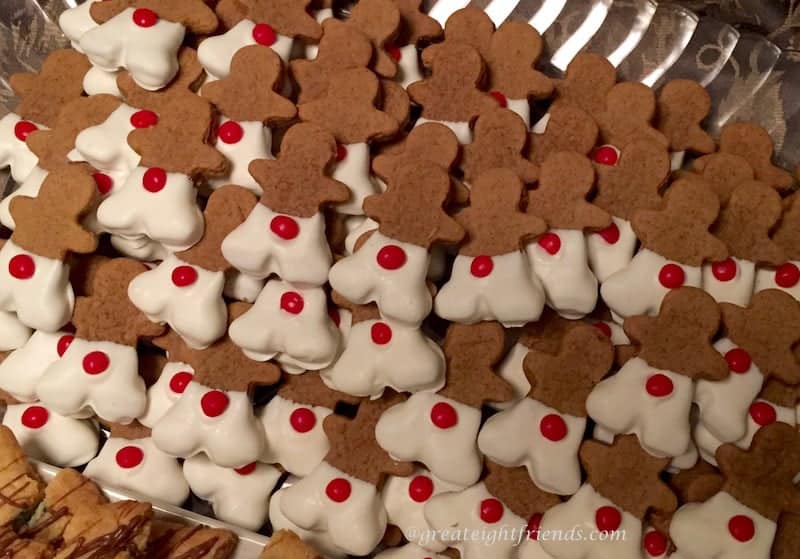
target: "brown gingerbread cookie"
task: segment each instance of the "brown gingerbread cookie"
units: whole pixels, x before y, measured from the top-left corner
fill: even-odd
[[[257,202],[256,197],[246,188],[234,185],[225,185],[212,193],[203,212],[205,220],[205,228],[203,236],[198,243],[186,250],[175,254],[181,260],[211,271],[223,272],[233,268],[222,255],[221,247],[223,240],[239,225],[246,219]]]
[[[344,472],[375,486],[380,486],[385,475],[408,476],[413,472],[413,464],[393,460],[387,452],[380,447],[375,437],[375,426],[384,411],[406,399],[400,394],[388,393],[378,400],[366,400],[361,403],[355,418],[351,420],[343,416],[332,414],[326,417],[323,423],[323,428],[331,443],[331,448],[325,458],[326,462]]]
[[[785,408],[795,409],[800,401],[800,385],[797,384],[793,385],[786,384],[774,378],[766,380],[759,393],[757,398]]]
[[[442,209],[450,190],[450,178],[446,171],[434,163],[423,161],[403,167],[397,171],[386,192],[367,197],[363,204],[365,214],[378,222],[380,232],[391,238],[427,248],[436,243],[455,244],[465,236],[462,227]],[[414,216],[412,221],[408,216]]]
[[[399,123],[399,129],[404,129],[409,121],[411,108],[410,99],[404,87],[399,83],[394,80],[388,79],[380,79],[380,94],[377,108],[390,116]]]
[[[718,262],[728,258],[727,245],[708,231],[719,216],[719,199],[713,190],[700,179],[680,179],[670,185],[659,209],[641,209],[634,213],[631,222],[633,229],[644,247],[671,260],[691,266],[699,266],[705,261]]]
[[[492,96],[478,89],[486,67],[478,51],[466,43],[456,42],[446,42],[441,44],[431,65],[431,75],[427,78],[409,85],[407,90],[411,99],[423,108],[421,116],[428,120],[451,122],[471,122],[480,114],[498,107],[498,102]]]
[[[476,119],[473,135],[473,141],[464,147],[461,165],[464,175],[464,180],[469,183],[473,182],[480,176],[493,169],[505,168],[514,171],[524,183],[534,183],[539,175],[539,168],[525,157],[528,139],[528,129],[521,117],[508,109],[497,108],[483,113]]]
[[[649,86],[636,82],[623,82],[615,85],[606,95],[604,110],[593,115],[598,123],[600,131],[600,141],[605,144],[621,147],[633,141],[639,140],[650,141],[666,149],[669,144],[668,139],[652,125],[656,112],[656,99],[655,94]]]
[[[527,324],[520,329],[518,342],[531,350],[555,355],[559,350],[563,338],[567,332],[581,322],[564,318],[551,308],[546,306],[543,310],[539,320]]]
[[[494,23],[482,9],[472,6],[468,6],[452,13],[447,19],[444,29],[444,41],[429,46],[423,50],[421,58],[424,65],[429,68],[433,66],[433,61],[440,51],[452,44],[457,43],[467,44],[477,50],[480,55],[484,60],[488,60],[492,37],[495,30]]]
[[[737,345],[743,348],[750,356],[765,378],[775,378],[788,384],[800,384],[800,365],[793,353],[793,349],[800,341],[800,304],[791,295],[776,289],[768,289],[754,294],[748,306],[744,308],[728,303],[720,304],[726,335]]]
[[[83,92],[83,78],[92,66],[86,56],[73,50],[55,50],[48,55],[38,73],[17,73],[10,77],[9,84],[16,96],[20,101],[14,111],[24,119],[52,128],[58,124],[59,113],[66,104],[82,96]]]
[[[669,466],[670,458],[656,458],[641,448],[635,435],[618,435],[610,445],[591,440],[584,441],[579,451],[580,460],[587,473],[588,483],[599,493],[638,519],[643,519],[649,510],[669,514],[677,509],[677,498],[670,488],[660,478],[660,473]]]
[[[37,197],[17,196],[10,203],[10,211],[16,225],[10,240],[23,249],[37,255],[58,260],[64,260],[68,253],[91,253],[97,249],[97,236],[83,227],[81,221],[97,199],[96,183],[86,169],[80,165],[66,165],[49,174],[42,184]]]
[[[149,438],[151,435],[151,429],[143,425],[136,420],[124,425],[119,423],[112,422],[102,419],[97,420],[109,430],[110,437],[115,438],[119,438],[129,440],[133,440],[145,438]]]
[[[352,9],[348,23],[354,26],[359,30],[371,41],[373,48],[372,69],[379,75],[386,78],[393,78],[397,72],[397,64],[394,58],[387,51],[387,47],[392,44],[400,28],[401,19],[398,7],[393,0],[359,0]]]
[[[585,111],[576,105],[568,103],[555,103],[550,108],[545,126],[544,132],[531,132],[526,157],[540,166],[548,156],[559,151],[574,151],[584,155],[589,155],[597,143],[599,129],[594,119]]]
[[[756,433],[748,450],[742,450],[732,443],[724,444],[717,449],[715,457],[725,478],[723,489],[741,503],[773,521],[777,521],[782,512],[800,514],[800,489],[793,481],[800,471],[800,432],[796,428],[781,422],[777,422],[761,428]]]
[[[702,123],[709,113],[711,108],[711,98],[705,88],[693,80],[681,79],[676,79],[667,83],[658,94],[657,105],[658,109],[656,121],[656,127],[669,141],[669,149],[674,152],[688,151],[697,154],[708,154],[715,151],[716,145],[712,138],[702,127]]]
[[[343,402],[354,405],[359,403],[362,399],[332,389],[326,386],[317,372],[307,372],[299,375],[286,375],[281,386],[277,391],[277,395],[287,400],[305,405],[318,406],[334,409],[338,403]]]
[[[668,292],[664,298],[657,317],[637,316],[626,318],[623,327],[629,338],[640,346],[639,356],[651,366],[660,369],[664,369],[696,379],[716,381],[725,379],[729,372],[727,361],[712,347],[712,341],[719,330],[721,315],[720,307],[712,297],[700,289],[692,287],[682,287]]]
[[[301,120],[314,123],[331,132],[340,143],[351,144],[387,139],[398,131],[399,123],[388,114],[376,108],[380,92],[380,84],[376,75],[366,68],[354,68],[339,72],[331,77],[324,96],[312,101],[300,104],[298,112]]]
[[[550,155],[542,166],[540,179],[537,188],[528,192],[527,212],[542,218],[550,228],[579,230],[604,228],[611,224],[611,217],[606,211],[588,201],[593,188],[595,173],[592,165],[586,157],[576,152],[564,151]]]
[[[249,168],[251,174],[263,189],[261,203],[276,212],[306,218],[317,214],[324,204],[348,201],[350,192],[346,185],[329,177],[329,169],[335,159],[336,149],[336,142],[333,136],[323,128],[313,123],[300,123],[290,128],[283,137],[280,154],[276,160],[262,159],[251,162]]]
[[[301,38],[310,41],[318,41],[322,34],[321,25],[309,14],[309,6],[312,0],[238,0],[247,8],[247,19],[256,22],[264,22],[271,26],[275,31],[284,36]]]
[[[609,338],[597,328],[585,323],[579,323],[569,328],[564,335],[556,353],[552,353],[532,349],[526,356],[523,362],[523,369],[531,387],[528,397],[539,401],[563,413],[581,417],[587,416],[586,399],[596,384],[600,382],[609,372],[614,360],[614,350]]]
[[[504,329],[498,322],[481,322],[473,325],[453,324],[449,326],[442,348],[444,352],[447,366],[446,384],[438,393],[443,396],[477,409],[487,402],[508,402],[513,396],[512,387],[503,379],[495,373],[494,369],[502,357],[504,348]]]
[[[127,297],[128,285],[135,277],[148,270],[147,266],[137,261],[126,258],[113,258],[100,265],[92,277],[91,295],[76,298],[72,322],[76,328],[76,336],[87,341],[108,341],[128,346],[135,347],[140,339],[158,336],[164,333],[164,326],[150,321]]]
[[[540,515],[556,505],[561,504],[561,499],[557,495],[543,491],[534,484],[526,468],[522,467],[508,468],[487,460],[486,465],[487,473],[483,481],[489,493],[498,499],[515,514],[524,519],[530,519],[536,515]]]
[[[539,32],[527,22],[514,20],[507,20],[492,35],[488,51],[484,54],[488,70],[488,90],[501,94],[501,98],[514,99],[545,99],[552,95],[554,88],[553,82],[546,76],[534,69],[543,51],[544,43]]]
[[[526,188],[517,175],[509,168],[495,168],[480,175],[472,186],[469,206],[455,215],[455,219],[466,231],[467,235],[459,250],[459,254],[472,257],[483,255],[496,256],[521,250],[526,243],[545,231],[547,227],[545,222],[536,215],[525,213],[521,208],[521,200]]]
[[[242,0],[218,0],[214,8],[215,13],[219,21],[222,30],[229,30],[247,17],[247,9]]]
[[[700,458],[692,468],[681,470],[670,475],[668,483],[673,490],[678,496],[681,503],[702,502],[706,500],[718,492],[723,482],[722,478],[718,470],[712,465]],[[711,482],[709,476],[716,478],[717,482]],[[700,490],[702,488],[710,488],[710,491]]]
[[[171,22],[180,23],[192,32],[198,34],[210,34],[216,30],[218,22],[215,12],[202,0],[105,0],[93,4],[90,9],[90,13],[95,22],[102,24],[106,22],[128,8],[142,8],[152,10],[161,18]]]
[[[781,247],[769,237],[771,232],[781,217],[782,207],[780,195],[767,184],[759,181],[749,180],[741,183],[734,189],[728,201],[721,209],[717,220],[711,230],[712,234],[725,243],[731,256],[761,264],[778,265],[785,261],[785,255]]]
[[[422,0],[393,0],[393,1],[400,13],[401,23],[399,31],[395,41],[395,46],[415,45],[421,41],[429,41],[437,38],[442,35],[443,30],[439,22],[425,13],[422,9]]]
[[[258,44],[238,49],[231,62],[230,73],[226,78],[206,84],[201,91],[201,95],[213,103],[222,114],[236,121],[261,122],[269,126],[284,124],[295,117],[296,109],[293,103],[279,94],[283,85],[283,70],[281,58],[271,49],[263,48]]]
[[[582,109],[594,118],[606,109],[606,97],[616,83],[616,71],[613,65],[606,59],[599,55],[591,53],[582,53],[574,57],[567,67],[564,78],[555,82],[556,99],[554,105],[569,103]]]
[[[800,194],[796,193],[784,199],[783,213],[779,223],[773,234],[772,238],[783,250],[787,259],[794,261],[800,260]]]
[[[800,514],[794,514],[784,513],[779,519],[776,533],[771,551],[771,559],[793,559],[800,556]]]
[[[693,161],[691,173],[699,174],[717,193],[723,205],[727,203],[734,189],[742,182],[755,180],[755,171],[747,160],[740,156],[729,153],[718,152],[707,156],[701,157]]]

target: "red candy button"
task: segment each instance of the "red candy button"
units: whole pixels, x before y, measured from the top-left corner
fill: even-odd
[[[299,433],[306,433],[310,431],[315,427],[316,421],[316,417],[313,411],[307,408],[302,407],[293,411],[290,416],[290,424],[295,431]]]
[[[493,497],[488,499],[484,499],[480,504],[479,513],[482,521],[491,524],[500,521],[504,513],[504,508],[501,502]]]
[[[142,181],[143,186],[148,192],[155,193],[161,191],[166,186],[167,178],[167,173],[161,168],[154,167],[149,169],[144,173]]]
[[[541,513],[536,513],[531,516],[528,522],[527,529],[527,534],[529,539],[534,541],[538,541],[540,526],[543,516]]]
[[[124,469],[131,469],[141,464],[144,458],[144,453],[141,448],[134,446],[125,446],[118,451],[115,456],[118,466]]]
[[[24,254],[18,254],[10,259],[8,267],[10,275],[16,279],[23,280],[31,279],[35,272],[35,264],[33,259],[30,255]]]
[[[329,499],[334,502],[339,503],[346,501],[350,496],[352,489],[350,482],[348,480],[341,478],[336,478],[329,482],[326,487],[326,494]]]
[[[752,361],[748,352],[741,348],[734,348],[725,353],[725,359],[730,370],[735,373],[742,374],[750,369]]]
[[[282,294],[280,301],[280,306],[282,310],[295,315],[300,314],[304,308],[304,298],[298,293],[293,291],[289,291]]]
[[[137,129],[145,129],[157,125],[159,121],[158,114],[150,110],[141,110],[132,114],[130,118],[130,124]]]
[[[195,283],[198,278],[198,273],[193,267],[186,265],[176,267],[172,272],[171,279],[174,285],[178,287],[187,287]]]
[[[405,251],[400,247],[396,245],[386,245],[379,250],[377,254],[377,263],[383,268],[387,270],[395,270],[401,268],[405,263],[407,259]]]
[[[335,161],[339,162],[343,161],[347,156],[348,150],[343,144],[337,143],[336,148]]]
[[[299,233],[299,226],[297,222],[289,216],[280,215],[273,218],[270,223],[270,229],[275,235],[284,240],[290,240],[296,238]]]
[[[666,264],[660,270],[658,278],[661,285],[668,289],[676,289],[682,286],[685,280],[685,272],[681,267],[675,264]]]
[[[338,309],[334,307],[331,307],[328,312],[329,316],[336,326],[339,327],[341,323],[341,317],[340,313]]]
[[[493,267],[493,261],[490,256],[480,255],[473,259],[470,267],[470,271],[473,276],[479,278],[483,278],[491,274]]]
[[[56,349],[59,357],[62,357],[69,347],[74,340],[74,335],[64,335],[59,338]]]
[[[109,175],[102,173],[94,173],[93,176],[98,192],[102,195],[106,195],[112,190],[113,186],[113,179]]]
[[[193,374],[189,372],[184,371],[176,373],[170,380],[169,385],[171,391],[177,394],[182,394],[186,389],[188,385],[193,379]]]
[[[447,429],[456,425],[458,421],[458,415],[454,407],[445,402],[438,402],[432,408],[430,414],[431,422],[437,427],[441,429]]]
[[[736,277],[737,271],[737,266],[735,262],[731,257],[720,262],[712,263],[711,270],[712,268],[712,273],[717,280],[721,282],[727,282],[732,280]]]
[[[17,139],[24,142],[27,138],[29,134],[39,129],[33,122],[22,120],[15,124],[14,133]]]
[[[229,404],[229,400],[226,394],[217,390],[213,390],[204,394],[201,399],[201,406],[202,410],[206,416],[213,418],[220,416],[225,412]]]
[[[620,237],[620,232],[618,226],[612,222],[609,226],[597,232],[608,244],[612,245],[618,242]]]
[[[750,541],[755,536],[755,525],[752,519],[744,515],[736,515],[731,518],[728,523],[728,529],[732,537],[736,540],[743,543]]]
[[[554,233],[546,233],[538,238],[538,244],[547,252],[551,255],[554,255],[558,253],[561,247],[561,243],[560,239],[558,235]]]
[[[543,437],[553,442],[557,442],[564,439],[567,435],[567,426],[562,417],[556,414],[547,414],[540,422],[539,428]]]
[[[597,322],[593,324],[595,328],[596,328],[603,333],[606,337],[611,338],[612,334],[611,327],[607,324],[604,322]]]
[[[645,550],[649,556],[656,557],[664,554],[667,549],[668,541],[666,537],[658,531],[652,530],[645,535],[643,544]]]
[[[498,103],[500,107],[505,108],[507,107],[507,99],[505,95],[499,91],[493,91],[489,93]]]
[[[417,503],[425,502],[432,496],[434,489],[433,481],[428,477],[423,475],[415,476],[410,483],[408,490],[410,498]]]
[[[49,413],[47,409],[41,406],[29,406],[23,413],[21,417],[21,421],[24,426],[30,429],[38,429],[44,426],[47,422],[49,418]]]
[[[649,377],[646,382],[646,390],[651,396],[659,398],[668,396],[673,392],[674,388],[673,382],[669,377],[661,373],[656,373]]]
[[[378,345],[384,345],[389,343],[392,338],[392,329],[388,324],[381,322],[377,322],[372,325],[370,332],[372,342]]]
[[[399,62],[401,60],[402,54],[399,48],[394,45],[386,45],[385,49],[387,53],[395,62]]]
[[[110,359],[106,353],[99,351],[94,351],[85,355],[82,364],[85,373],[92,375],[100,374],[106,371],[110,364]]]
[[[749,413],[755,423],[762,427],[769,425],[777,421],[777,414],[775,408],[770,404],[763,401],[755,402],[750,406]]]
[[[776,270],[775,277],[775,283],[780,287],[787,289],[796,286],[800,280],[800,270],[794,263],[785,263]]]
[[[239,468],[235,468],[234,471],[239,475],[243,476],[247,476],[251,474],[256,470],[257,465],[256,461],[246,465]]]
[[[235,144],[241,141],[244,135],[244,131],[241,125],[234,121],[227,121],[219,127],[217,134],[218,138],[225,144]]]
[[[595,520],[597,528],[603,532],[608,532],[617,530],[621,524],[622,518],[620,511],[616,508],[611,506],[603,506],[596,511]]]
[[[276,42],[277,38],[275,31],[271,26],[265,23],[260,23],[255,25],[252,32],[252,37],[257,44],[264,46],[271,46]]]
[[[156,12],[146,8],[139,8],[134,11],[133,16],[133,20],[136,25],[145,28],[152,27],[158,23],[159,17]]]
[[[619,153],[617,149],[609,145],[605,145],[598,148],[594,151],[593,158],[596,163],[604,165],[613,166],[617,164],[619,157]]]

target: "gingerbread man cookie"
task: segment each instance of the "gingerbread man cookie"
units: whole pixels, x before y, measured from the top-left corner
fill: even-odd
[[[672,169],[676,170],[682,167],[685,154],[688,150],[692,154],[703,155],[713,153],[716,149],[716,144],[709,134],[703,130],[702,123],[711,110],[711,98],[705,88],[695,81],[684,79],[676,79],[665,84],[658,94],[657,105],[656,128],[669,140],[669,148],[672,153]]]
[[[399,30],[401,21],[399,9],[394,0],[362,0],[353,7],[349,18],[347,22],[359,30],[369,39],[373,46],[373,53],[371,67],[378,75],[387,78],[394,78],[397,73],[397,60],[389,51]]]
[[[785,260],[779,266],[761,266],[756,270],[755,291],[760,291],[766,289],[781,289],[800,301],[800,235],[797,230],[800,223],[800,195],[794,194],[783,200],[783,213],[779,222],[772,235],[772,239],[783,251]]]

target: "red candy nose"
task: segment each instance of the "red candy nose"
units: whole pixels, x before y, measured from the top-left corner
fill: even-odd
[[[234,471],[238,474],[242,476],[247,476],[251,474],[256,470],[257,465],[256,461],[246,465],[239,468],[235,468]]]
[[[220,391],[212,390],[203,395],[201,399],[201,407],[204,414],[209,417],[214,418],[223,414],[226,410],[229,404],[229,400],[226,394]]]
[[[280,215],[273,218],[270,223],[270,229],[275,235],[284,240],[290,240],[296,238],[299,233],[299,225],[295,220],[287,216]]]
[[[408,490],[410,498],[414,501],[419,503],[427,501],[432,496],[434,489],[433,481],[427,476],[419,475],[414,477],[410,483]]]
[[[597,232],[608,244],[612,245],[618,242],[620,237],[620,232],[618,227],[615,223],[611,223],[609,226]]]
[[[258,44],[264,46],[271,46],[276,42],[277,38],[275,31],[271,26],[265,23],[260,23],[255,25],[252,34],[253,40]]]
[[[337,162],[343,161],[347,156],[348,151],[346,147],[342,143],[337,143],[336,147],[336,151],[335,158]]]
[[[74,340],[74,336],[70,335],[64,335],[59,338],[56,349],[59,357],[62,357],[69,347]]]
[[[447,429],[456,425],[458,421],[458,415],[454,407],[445,402],[438,402],[432,408],[430,414],[431,422],[437,427],[441,429]]]
[[[648,555],[652,557],[657,557],[664,554],[667,549],[668,541],[666,537],[658,531],[652,530],[645,535],[643,545],[644,543],[644,548]]]
[[[148,192],[155,193],[161,191],[166,186],[167,178],[167,174],[163,169],[154,167],[149,169],[144,173],[142,181],[143,186]]]
[[[600,531],[607,532],[617,530],[621,524],[622,518],[620,511],[616,508],[611,506],[602,506],[596,512],[595,519],[597,527]]]
[[[170,380],[169,384],[171,391],[177,394],[182,394],[186,389],[188,385],[193,379],[193,374],[189,372],[183,371],[175,374]]]
[[[395,62],[399,62],[401,60],[402,54],[399,48],[394,45],[388,45],[384,48],[389,55]]]
[[[561,247],[561,242],[560,238],[557,234],[553,233],[546,233],[539,238],[538,243],[545,251],[551,255],[554,255],[558,253]]]
[[[682,286],[685,281],[685,272],[681,267],[675,264],[666,264],[660,270],[658,278],[661,285],[668,289],[676,289]]]
[[[102,173],[96,173],[92,175],[98,191],[101,195],[106,195],[112,190],[113,186],[113,179],[109,175]]]
[[[744,515],[736,515],[729,520],[728,529],[732,537],[736,540],[743,543],[750,541],[755,535],[755,525],[752,519]]]
[[[23,280],[31,279],[35,272],[35,263],[32,257],[26,254],[18,254],[10,259],[8,267],[10,275],[16,279]]]
[[[158,114],[150,110],[141,110],[134,113],[130,118],[130,122],[133,127],[139,129],[149,128],[158,124],[159,120]]]
[[[725,353],[725,358],[730,370],[735,373],[741,374],[746,372],[751,366],[752,361],[748,352],[741,348],[734,348]]]
[[[21,421],[24,426],[30,429],[38,429],[44,426],[47,422],[49,418],[49,413],[47,409],[41,406],[29,406],[23,413],[21,417]]]
[[[289,291],[282,294],[280,301],[280,305],[281,309],[290,314],[296,315],[302,313],[304,306],[304,298],[298,293],[293,291]]]
[[[611,145],[605,145],[596,149],[593,154],[593,158],[596,163],[604,165],[613,166],[617,164],[619,159],[619,151]]]
[[[392,329],[388,324],[381,322],[377,322],[372,325],[370,333],[372,341],[377,345],[384,345],[389,343],[392,338]]]
[[[329,499],[334,502],[339,503],[346,501],[350,496],[352,489],[350,482],[348,480],[341,478],[336,478],[329,482],[326,487],[326,494]]]
[[[752,403],[749,412],[751,417],[755,423],[762,427],[769,425],[777,421],[777,413],[774,407],[770,403],[762,401]]]
[[[737,267],[736,263],[733,259],[729,258],[723,261],[712,263],[711,270],[712,268],[712,273],[717,280],[721,282],[727,282],[732,280],[736,277],[737,271]]]
[[[565,422],[563,418],[556,414],[549,414],[542,418],[539,426],[542,436],[553,442],[557,442],[564,439],[567,435],[568,430]]]
[[[386,245],[380,249],[377,255],[377,263],[383,268],[387,270],[395,270],[401,268],[405,263],[407,259],[405,251],[400,247],[396,245]]]
[[[505,108],[507,107],[507,99],[505,95],[499,91],[493,91],[489,93],[498,103],[500,107]]]
[[[313,411],[307,408],[299,408],[294,410],[290,416],[290,424],[295,431],[299,433],[305,433],[311,431],[314,427],[316,423],[316,417]]]
[[[198,274],[195,268],[185,265],[176,267],[172,272],[171,279],[174,285],[178,287],[187,287],[195,283],[198,278]]]
[[[139,8],[133,12],[133,20],[136,25],[140,27],[147,28],[155,26],[159,22],[159,17],[157,13],[147,8]]]
[[[612,334],[612,331],[610,326],[604,322],[597,322],[592,325],[595,327],[605,335],[606,337],[611,338]]]
[[[116,461],[119,467],[125,469],[131,469],[141,464],[144,458],[144,453],[141,448],[134,446],[127,446],[120,449],[116,454]]]
[[[17,122],[14,128],[14,133],[17,139],[21,141],[26,141],[29,134],[39,129],[34,123],[23,120]]]
[[[474,258],[470,267],[470,272],[474,277],[481,278],[487,277],[493,270],[493,259],[489,256],[481,255]]]
[[[480,504],[480,508],[479,511],[480,517],[483,522],[492,524],[500,521],[504,513],[504,508],[502,504],[499,500],[492,498],[483,500]]]
[[[777,268],[775,275],[775,281],[778,286],[785,289],[788,289],[793,287],[800,283],[800,269],[794,263],[787,263]]]
[[[100,374],[106,371],[110,365],[110,359],[106,353],[99,351],[94,351],[85,355],[82,363],[85,373],[92,375]]]
[[[674,388],[672,380],[667,376],[657,372],[649,377],[646,382],[646,390],[651,396],[659,398],[668,396],[673,392]]]
[[[241,125],[234,121],[228,121],[221,125],[218,130],[217,133],[218,138],[225,144],[235,144],[241,141],[244,135],[244,131]]]
[[[534,541],[538,541],[540,527],[543,516],[541,513],[535,513],[530,517],[527,527],[527,534],[529,539]]]

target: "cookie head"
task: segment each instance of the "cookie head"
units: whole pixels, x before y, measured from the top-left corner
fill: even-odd
[[[373,56],[372,67],[378,75],[388,78],[393,78],[397,72],[397,63],[388,52],[386,48],[397,35],[400,25],[400,13],[397,6],[393,0],[359,0],[352,9],[348,22],[361,31],[373,43]]]
[[[543,40],[538,31],[526,22],[510,20],[501,25],[492,36],[486,59],[489,70],[489,88],[510,99],[544,99],[551,95],[554,87],[552,81],[543,74],[533,69],[543,52]]]
[[[401,46],[416,44],[420,41],[429,41],[441,36],[443,31],[440,23],[422,11],[422,0],[392,0],[400,12],[401,23],[398,35],[395,41],[396,45]]]
[[[486,464],[487,473],[483,481],[488,491],[518,516],[524,519],[529,519],[537,514],[542,514],[557,504],[561,503],[561,499],[556,495],[541,490],[533,482],[525,467],[508,468],[488,460]]]
[[[439,123],[429,122],[413,128],[409,134],[401,141],[396,143],[373,159],[372,167],[375,174],[385,181],[391,181],[395,173],[404,165],[421,160],[426,160],[436,164],[449,171],[458,157],[461,147],[454,133],[447,127]]]
[[[755,172],[755,178],[768,184],[779,190],[783,190],[791,187],[793,180],[791,174],[772,163],[774,151],[774,143],[768,132],[762,127],[754,123],[736,122],[725,126],[720,134],[719,151],[725,153],[740,156],[748,162]]]
[[[461,43],[474,47],[483,58],[488,55],[492,37],[495,30],[494,23],[482,9],[472,6],[468,6],[452,13],[446,21],[444,29],[444,42],[431,45],[422,51],[422,62],[427,67],[431,67],[435,58],[440,50],[444,49],[448,44]]]
[[[727,203],[734,189],[742,182],[755,180],[755,171],[745,158],[730,153],[718,152],[696,159],[692,165],[692,171],[698,173],[717,193],[723,205]]]
[[[579,107],[595,118],[606,108],[606,95],[614,86],[616,82],[616,71],[613,65],[602,56],[590,53],[583,53],[576,56],[567,67],[564,79],[555,82],[556,96],[556,103],[566,102]]]
[[[656,113],[656,98],[652,89],[645,85],[637,82],[622,82],[614,86],[606,95],[605,109],[595,116],[599,124],[601,141],[606,144],[617,146],[623,146],[630,142],[637,140],[650,141],[665,148],[669,145],[668,139],[651,125]]]
[[[702,123],[709,113],[711,108],[711,98],[705,88],[695,81],[683,79],[676,79],[667,83],[659,93],[657,103],[659,108],[655,127],[668,138],[670,150],[675,152],[688,151],[698,154],[705,154],[712,153],[716,148],[714,141],[702,127]]]
[[[555,103],[550,108],[548,121],[544,133],[534,132],[530,134],[527,157],[536,164],[541,165],[548,156],[559,151],[574,151],[584,155],[589,155],[597,143],[599,129],[594,119],[585,111],[578,106],[567,103]]]

